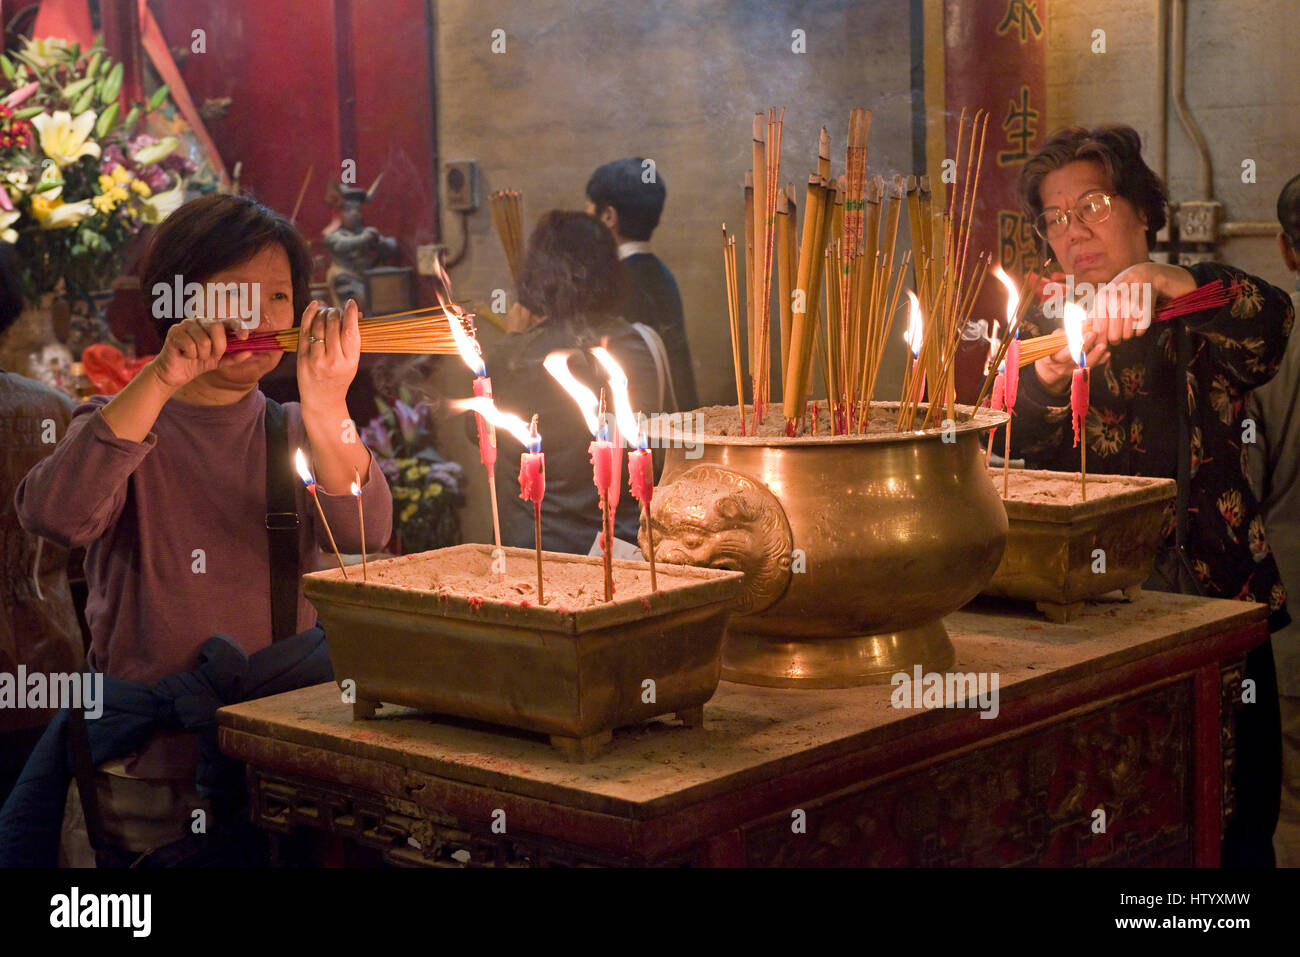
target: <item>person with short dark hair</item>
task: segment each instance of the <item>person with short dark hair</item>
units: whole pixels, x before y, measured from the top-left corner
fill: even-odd
[[[1245,416],[1256,425],[1256,441],[1248,446],[1252,486],[1262,505],[1267,537],[1289,595],[1288,608],[1294,621],[1272,636],[1280,697],[1283,738],[1283,787],[1278,829],[1274,840],[1279,866],[1300,866],[1300,619],[1290,602],[1300,597],[1300,420],[1300,336],[1291,336],[1280,368],[1272,380],[1249,394]],[[1282,227],[1277,237],[1283,265],[1297,277],[1292,302],[1300,307],[1300,174],[1288,181],[1277,199],[1277,215]]]
[[[510,333],[484,358],[499,408],[526,420],[537,413],[546,466],[546,491],[542,508],[543,548],[555,551],[589,555],[600,531],[601,515],[588,452],[590,430],[578,405],[541,365],[549,354],[568,350],[570,372],[596,393],[608,383],[603,369],[586,350],[604,344],[628,377],[633,410],[651,413],[658,380],[655,363],[642,337],[616,313],[625,281],[612,235],[596,218],[582,212],[552,211],[541,217],[529,240],[519,284],[520,302],[538,319],[527,331]],[[518,471],[520,446],[500,433],[496,473],[503,545],[534,546],[534,506],[519,499]],[[636,543],[640,508],[627,491],[625,477],[615,522],[615,536],[629,543]],[[608,409],[613,412],[613,396],[607,392]]]
[[[1118,295],[1096,295],[1083,340],[1090,377],[1090,408],[1083,433],[1089,471],[1099,474],[1144,475],[1180,479],[1179,504],[1167,512],[1162,545],[1148,588],[1257,602],[1269,609],[1271,631],[1288,623],[1285,593],[1245,471],[1243,408],[1246,391],[1268,382],[1279,366],[1295,316],[1288,296],[1265,281],[1221,263],[1205,262],[1188,267],[1150,262],[1150,244],[1165,221],[1165,187],[1141,158],[1139,134],[1126,126],[1073,127],[1056,132],[1021,169],[1021,197],[1036,230],[1073,283],[1102,286]],[[1271,645],[1267,641],[1247,654],[1246,676],[1255,681],[1259,702],[1243,709],[1238,720],[1238,764],[1234,777],[1239,809],[1225,831],[1224,865],[1273,866],[1271,839],[1277,818],[1280,781],[1280,740],[1277,693]],[[1023,369],[1012,437],[1013,455],[1023,456],[1029,468],[1078,471],[1080,451],[1074,446],[1069,391],[1076,360],[1067,347]],[[1225,278],[1240,283],[1229,304],[1164,322],[1151,322],[1156,304]]]
[[[665,265],[650,249],[650,238],[659,222],[666,198],[666,186],[657,168],[649,165],[650,161],[638,157],[623,159],[602,165],[591,176],[586,186],[587,212],[595,216],[609,228],[617,243],[618,255],[628,279],[625,296],[615,311],[630,323],[642,323],[654,330],[662,340],[667,354],[678,410],[691,411],[698,407],[698,397],[680,295],[674,277]]]
[[[115,397],[95,396],[79,406],[57,449],[28,473],[15,494],[19,519],[26,530],[64,546],[87,546],[89,666],[111,678],[149,684],[196,667],[201,649],[215,633],[225,634],[250,655],[271,646],[275,619],[268,524],[268,476],[289,477],[298,524],[289,545],[301,570],[310,572],[330,542],[290,458],[290,449],[301,447],[315,476],[320,501],[339,547],[346,552],[381,549],[390,534],[392,501],[378,462],[350,429],[346,393],[357,369],[360,350],[359,314],[354,302],[341,315],[308,299],[310,259],[305,241],[282,216],[246,197],[213,194],[179,207],[154,233],[142,264],[143,288],[154,297],[163,348]],[[280,351],[227,352],[231,335],[246,339],[249,328],[288,330],[301,315],[296,364],[301,403],[270,406],[257,381],[281,359]],[[153,738],[128,765],[131,776],[193,780],[199,750],[193,735],[167,731]],[[175,284],[242,290],[260,309],[247,324],[185,314]],[[300,633],[315,626],[316,616],[294,575],[292,600],[283,604],[290,628]],[[351,482],[360,473],[367,540],[362,542]],[[282,421],[289,441],[268,454],[267,430]]]

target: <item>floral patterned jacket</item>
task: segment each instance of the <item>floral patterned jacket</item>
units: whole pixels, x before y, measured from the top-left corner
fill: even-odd
[[[1266,603],[1274,614],[1285,607],[1286,594],[1265,536],[1263,518],[1247,478],[1247,448],[1253,437],[1243,414],[1246,393],[1271,379],[1279,367],[1295,317],[1289,295],[1267,283],[1221,263],[1203,263],[1190,267],[1198,286],[1217,279],[1241,279],[1239,296],[1227,306],[1152,325],[1145,334],[1112,346],[1110,363],[1092,370],[1086,432],[1088,473],[1177,477],[1178,395],[1185,394],[1190,416],[1191,470],[1187,553],[1205,595]],[[1024,457],[1027,467],[1078,472],[1080,451],[1075,447],[1068,396],[1047,392],[1030,365],[1022,371],[1012,433],[1012,455]],[[1185,385],[1177,383],[1175,322],[1185,322],[1192,342]],[[1053,323],[1038,316],[1036,323],[1026,319],[1024,336],[1050,333]],[[1163,532],[1166,544],[1173,545],[1176,524],[1173,503],[1167,509]]]

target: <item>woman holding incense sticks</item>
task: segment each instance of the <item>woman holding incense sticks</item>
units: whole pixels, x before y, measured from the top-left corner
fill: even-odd
[[[550,353],[570,349],[569,370],[596,394],[609,383],[604,371],[587,350],[603,344],[621,366],[629,381],[632,408],[648,415],[657,411],[659,373],[647,344],[634,327],[616,314],[625,282],[613,236],[599,219],[582,212],[552,211],[541,218],[529,240],[518,288],[520,303],[541,320],[527,331],[509,334],[485,357],[498,407],[526,419],[537,413],[546,461],[546,492],[542,507],[543,548],[555,551],[589,555],[601,528],[601,513],[587,448],[592,436],[577,404],[541,365]],[[496,462],[503,544],[531,548],[534,543],[533,505],[519,499],[518,456],[503,447]],[[635,547],[639,524],[639,505],[623,487],[615,516],[614,535]],[[511,443],[499,433],[498,443]],[[611,412],[614,397],[607,392]]]
[[[1295,316],[1286,293],[1231,266],[1209,262],[1187,267],[1150,262],[1150,248],[1166,220],[1166,188],[1141,158],[1139,135],[1129,127],[1114,126],[1088,130],[1076,127],[1057,132],[1022,168],[1021,200],[1037,231],[1073,284],[1097,285],[1084,344],[1090,374],[1089,408],[1083,433],[1090,472],[1169,477],[1180,481],[1177,508],[1171,506],[1164,530],[1164,546],[1148,588],[1257,602],[1269,607],[1271,631],[1286,625],[1285,593],[1245,471],[1250,430],[1242,425],[1245,392],[1267,382],[1278,369]],[[1238,813],[1225,835],[1224,864],[1272,864],[1271,836],[1278,809],[1279,739],[1276,684],[1269,642],[1249,653],[1246,676],[1255,679],[1259,703],[1245,707],[1238,720]],[[1079,459],[1071,426],[1070,384],[1079,358],[1066,348],[1023,369],[1011,445],[1030,467],[1077,472]],[[1228,280],[1226,303],[1153,323],[1152,317],[1162,302],[1190,296],[1218,281]]]
[[[154,314],[164,345],[159,353],[116,397],[95,396],[76,409],[71,425],[54,452],[26,475],[15,496],[22,527],[65,546],[87,545],[89,664],[112,678],[149,684],[195,667],[200,650],[214,633],[225,634],[251,656],[277,639],[312,628],[317,620],[294,575],[277,583],[270,557],[273,548],[286,565],[312,572],[329,538],[293,469],[291,454],[301,447],[314,471],[320,506],[342,550],[380,549],[391,532],[391,496],[377,461],[357,438],[346,400],[359,360],[358,309],[351,301],[341,314],[308,300],[310,258],[307,244],[283,217],[246,197],[213,194],[184,205],[159,226],[142,265],[143,288],[170,287],[176,281],[209,284],[246,283],[258,292],[261,313],[248,324],[264,329],[287,329],[301,316],[295,366],[301,402],[270,407],[257,382],[281,360],[279,351],[226,354],[231,338],[249,335],[237,320],[228,323]],[[127,777],[193,780],[198,750],[194,735],[160,732],[125,767]],[[273,480],[294,513],[271,523],[267,496]],[[357,506],[349,487],[358,472],[362,487],[367,542],[361,542]],[[274,544],[268,534],[269,524],[298,526]],[[288,438],[268,453],[267,429],[280,436],[282,423]]]

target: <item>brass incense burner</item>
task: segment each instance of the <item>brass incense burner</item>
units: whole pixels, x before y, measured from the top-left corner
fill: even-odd
[[[1078,474],[1013,469],[1010,479],[1010,497],[1004,501],[1010,524],[1007,548],[997,571],[984,588],[984,594],[1032,602],[1044,616],[1058,623],[1069,621],[1082,609],[1085,600],[1118,590],[1133,600],[1151,573],[1161,539],[1166,510],[1174,504],[1177,488],[1175,480],[1152,477],[1091,475],[1088,501],[1039,502],[1017,499],[1017,492],[1029,482],[1045,480],[1072,488],[1078,484]],[[1119,490],[1104,492],[1109,486],[1119,486]],[[1002,476],[995,476],[1000,490]]]
[[[615,600],[567,610],[559,600],[538,608],[524,600],[505,601],[382,581],[386,568],[413,569],[431,580],[444,571],[469,571],[485,582],[494,580],[491,546],[469,544],[370,563],[371,581],[344,580],[337,568],[303,575],[303,590],[318,611],[326,633],[337,681],[352,680],[354,718],[369,718],[385,702],[542,733],[572,760],[585,761],[610,742],[613,729],[672,713],[692,727],[703,723],[702,705],[714,694],[720,677],[720,652],[725,623],[743,586],[739,574],[691,567],[659,566],[659,591],[648,597],[615,596]],[[543,552],[547,578],[576,566],[587,566],[593,583],[600,581],[601,559]],[[506,547],[506,579],[529,582],[535,572],[535,552]],[[646,563],[615,560],[615,570],[649,576]]]
[[[984,466],[978,434],[1007,420],[1005,413],[959,406],[955,428],[849,436],[759,437],[683,434],[670,422],[658,441],[667,448],[665,468],[651,507],[657,560],[745,571],[745,594],[723,642],[722,674],[727,680],[768,686],[834,688],[884,681],[917,665],[939,672],[951,665],[954,651],[941,619],[977,595],[999,565],[1008,532],[1007,514]],[[898,403],[873,403],[873,408],[896,409]],[[648,546],[644,524],[640,544]]]

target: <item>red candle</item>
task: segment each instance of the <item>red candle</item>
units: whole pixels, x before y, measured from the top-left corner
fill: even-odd
[[[1089,410],[1089,383],[1086,365],[1086,356],[1080,355],[1082,366],[1073,370],[1071,385],[1071,406],[1074,430],[1074,446],[1079,446],[1085,426],[1086,417]]]
[[[1005,357],[1005,407],[1007,411],[1014,413],[1018,390],[1018,384],[1020,373],[1020,361],[1021,343],[1017,333],[1008,346]]]
[[[535,537],[535,545],[537,568],[537,586],[539,607],[544,603],[541,520],[541,505],[545,492],[545,477],[544,456],[541,450],[541,438],[537,428],[538,417],[534,414],[530,424],[526,451],[521,455],[519,481],[521,489],[520,498],[534,503]]]
[[[652,498],[653,492],[653,472],[652,455],[648,449],[641,449],[628,452],[629,487],[634,497],[644,506],[648,506]]]
[[[481,414],[475,412],[478,432],[481,463],[491,470],[496,460],[496,437],[494,428],[486,422]],[[491,399],[493,395],[491,379],[485,375],[475,377],[473,384],[473,391],[475,396]]]

